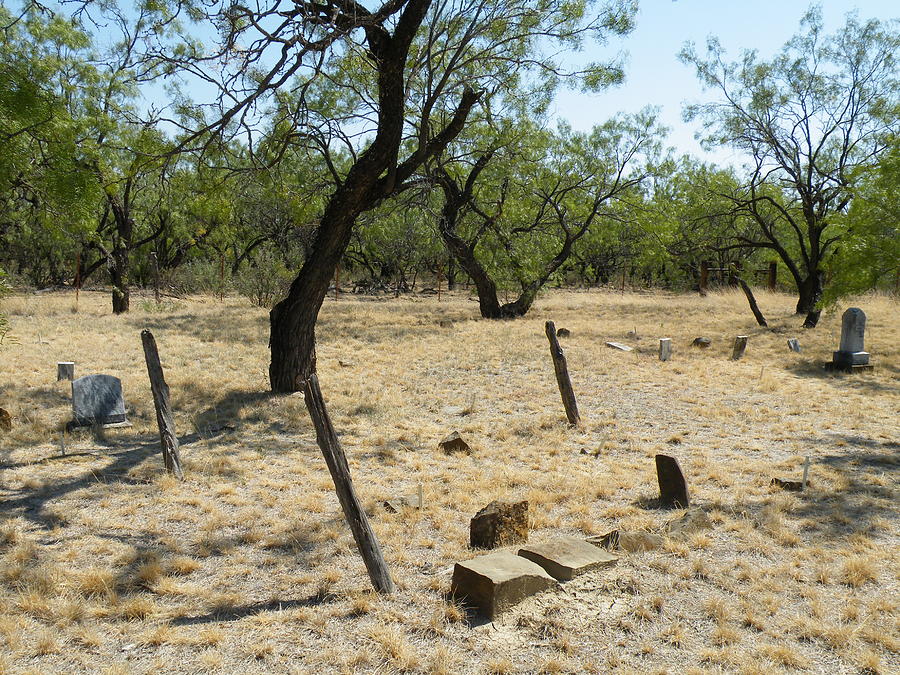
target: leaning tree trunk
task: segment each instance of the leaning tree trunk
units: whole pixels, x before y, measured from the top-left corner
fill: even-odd
[[[129,311],[130,299],[130,252],[134,225],[126,207],[117,197],[110,197],[111,207],[115,221],[116,229],[114,244],[109,263],[109,268],[112,286],[112,307],[114,314],[121,314]]]

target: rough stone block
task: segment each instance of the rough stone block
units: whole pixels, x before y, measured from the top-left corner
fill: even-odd
[[[489,549],[527,542],[528,534],[528,501],[513,503],[494,501],[479,511],[470,521],[470,547],[475,548],[484,548]]]
[[[664,505],[685,508],[689,507],[689,492],[685,478],[676,459],[667,455],[657,454],[655,458],[660,494],[660,502]]]
[[[618,558],[604,550],[576,537],[561,537],[549,542],[540,544],[532,544],[519,550],[519,555],[536,563],[554,578],[565,581],[589,571],[615,564]]]
[[[490,620],[524,599],[538,592],[555,587],[557,583],[542,567],[522,557],[504,551],[481,556],[468,561],[456,563],[451,582],[451,596],[460,599],[466,604],[475,608]]]
[[[471,454],[471,448],[461,437],[458,431],[454,431],[439,443],[439,447],[447,454],[452,454],[456,452],[463,452],[467,454]]]

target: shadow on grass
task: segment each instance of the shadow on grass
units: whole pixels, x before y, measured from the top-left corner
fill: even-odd
[[[113,462],[99,469],[92,469],[76,477],[46,485],[35,490],[28,489],[18,490],[19,494],[5,498],[0,505],[0,513],[10,513],[21,516],[46,529],[50,529],[61,524],[58,515],[45,513],[49,503],[75,491],[101,483],[139,484],[147,481],[131,477],[128,472],[140,465],[150,456],[159,454],[162,465],[160,444],[157,440],[105,454],[113,457]],[[194,433],[179,438],[180,445],[186,446],[201,439],[199,434]],[[38,464],[47,460],[37,460],[30,463],[10,464],[0,464],[0,470],[31,464]],[[81,455],[93,453],[78,453]],[[56,459],[66,459],[60,456]]]
[[[311,608],[318,607],[336,602],[339,598],[332,594],[319,592],[305,598],[284,600],[273,599],[269,601],[219,608],[202,615],[176,618],[169,623],[173,626],[198,625],[228,621],[234,621],[266,612],[273,612],[286,610],[294,608]]]
[[[876,371],[891,375],[886,379],[873,377],[872,371],[857,373],[845,373],[826,370],[827,363],[820,361],[798,361],[784,367],[786,371],[798,377],[830,381],[837,388],[852,390],[875,394],[892,393],[900,393],[900,368],[890,365],[881,365],[874,363]]]

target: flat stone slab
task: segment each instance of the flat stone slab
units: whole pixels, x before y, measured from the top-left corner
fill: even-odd
[[[633,348],[627,345],[620,343],[610,341],[612,342],[605,342],[606,346],[615,349],[627,352],[633,351]]]
[[[582,539],[574,537],[560,537],[549,542],[540,544],[532,544],[519,550],[519,555],[540,565],[548,574],[557,579],[565,581],[589,571],[613,565],[617,562],[618,558],[606,551]]]
[[[558,585],[556,581],[540,566],[523,557],[503,551],[485,555],[463,562],[459,562],[454,566],[450,594],[477,610],[491,620],[506,610],[530,596]]]

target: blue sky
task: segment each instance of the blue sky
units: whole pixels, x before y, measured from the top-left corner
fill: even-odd
[[[702,53],[708,35],[716,35],[730,58],[736,59],[743,49],[757,49],[763,58],[773,54],[799,29],[800,19],[811,3],[800,0],[641,0],[636,28],[627,38],[612,43],[606,53],[628,52],[625,85],[596,94],[583,94],[568,91],[560,93],[555,104],[556,115],[570,121],[575,128],[585,130],[621,111],[634,112],[649,104],[661,107],[661,120],[671,129],[669,141],[677,150],[710,160],[738,164],[741,159],[727,148],[708,155],[694,139],[695,125],[681,122],[682,103],[711,99],[713,93],[703,91],[692,69],[678,61],[677,54],[687,40],[695,42]],[[900,0],[826,0],[820,3],[827,32],[832,32],[843,24],[847,12],[858,10],[860,19],[877,18],[882,20],[900,18]],[[597,58],[603,53],[587,51],[588,58]]]

